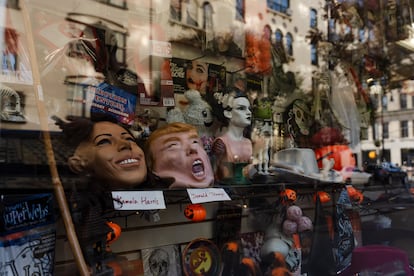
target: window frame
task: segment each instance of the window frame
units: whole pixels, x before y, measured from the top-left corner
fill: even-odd
[[[266,1],[267,7],[268,9],[279,12],[287,14],[290,8],[290,1],[288,0],[268,0]]]
[[[409,135],[408,126],[408,122],[407,120],[404,120],[400,121],[400,138],[407,138]]]

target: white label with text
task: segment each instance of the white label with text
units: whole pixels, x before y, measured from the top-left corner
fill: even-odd
[[[191,201],[193,204],[200,203],[219,201],[227,201],[231,200],[231,199],[227,193],[221,188],[205,188],[201,189],[187,189],[187,192]]]
[[[161,191],[113,191],[112,194],[114,205],[114,210],[149,210],[166,209],[166,207],[163,192]]]

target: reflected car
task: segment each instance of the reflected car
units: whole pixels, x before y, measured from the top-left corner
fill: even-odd
[[[341,169],[340,173],[342,174],[343,178],[346,183],[350,183],[354,185],[363,185],[367,186],[373,184],[373,176],[371,173],[365,172],[356,167],[350,166],[346,166]]]
[[[402,168],[390,162],[383,162],[379,165],[375,164],[367,164],[365,168],[365,172],[372,173],[375,183],[386,185],[401,184],[405,187],[408,182],[408,177],[406,172],[402,170]]]

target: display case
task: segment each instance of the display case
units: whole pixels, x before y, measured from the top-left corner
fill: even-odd
[[[90,275],[354,275],[367,272],[412,275],[414,259],[411,216],[414,202],[411,173],[414,151],[412,140],[414,97],[409,84],[412,77],[410,37],[412,1],[400,1],[396,3],[341,1],[246,1],[156,0],[134,1],[71,1],[5,0],[0,5],[0,60],[0,207],[3,215],[0,225],[0,274]],[[386,167],[398,168],[398,178],[387,177]]]

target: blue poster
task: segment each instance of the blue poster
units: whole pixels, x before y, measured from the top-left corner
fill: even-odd
[[[0,206],[3,211],[0,221],[0,275],[8,275],[12,276],[27,275],[53,275],[55,252],[56,232],[53,195],[48,193],[43,194],[25,195],[1,195]]]
[[[137,96],[104,82],[96,86],[92,86],[88,87],[89,94],[93,96],[91,107],[91,113],[107,113],[115,117],[121,123],[128,125],[132,125],[134,121],[135,115]]]

